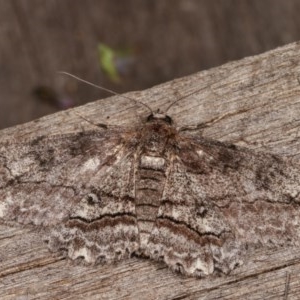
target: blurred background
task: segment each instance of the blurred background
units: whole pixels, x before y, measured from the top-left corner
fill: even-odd
[[[133,0],[120,1],[114,0],[29,0],[0,0],[0,129],[25,122],[56,111],[79,105],[108,96],[108,94],[79,82],[66,76],[59,75],[56,71],[63,70],[121,93],[127,91],[144,89],[163,82],[187,75],[247,56],[251,56],[300,39],[300,2],[296,0],[214,0],[145,0],[141,1]]]

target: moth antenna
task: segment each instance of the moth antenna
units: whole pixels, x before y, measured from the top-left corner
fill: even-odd
[[[153,112],[151,108],[146,104],[133,98],[120,94],[114,91],[109,89],[95,84],[85,80],[79,77],[67,72],[63,71],[58,71],[59,74],[61,74],[69,76],[77,80],[82,82],[99,89],[107,92],[111,94],[119,96],[129,100],[133,101],[137,104],[143,105],[145,107],[149,110],[152,115],[153,113]]]
[[[170,108],[176,104],[178,102],[196,93],[201,91],[202,90],[206,88],[205,86],[204,88],[202,88],[191,93],[187,95],[183,96],[176,100],[168,106],[165,112],[166,113],[168,112]]]
[[[81,118],[87,122],[91,124],[99,129],[99,127],[101,127],[107,129],[107,125],[103,124],[97,124],[88,119],[76,112],[73,112],[74,114],[80,118]]]

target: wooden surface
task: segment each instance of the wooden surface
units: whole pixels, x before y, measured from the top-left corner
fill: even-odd
[[[151,261],[136,258],[110,265],[91,267],[78,266],[63,258],[49,253],[38,234],[26,229],[0,226],[0,299],[135,299],[290,299],[300,299],[300,249],[287,248],[259,251],[251,254],[248,261],[228,276],[212,277],[201,279],[188,278],[173,273],[162,264]],[[179,127],[201,124],[196,130],[204,136],[234,143],[250,148],[290,156],[299,162],[300,156],[300,87],[298,79],[300,72],[300,43],[295,43],[257,56],[251,57],[166,83],[140,92],[133,92],[127,95],[146,103],[154,110],[159,108],[163,110],[178,98],[193,93],[173,106],[168,113]],[[22,140],[46,134],[81,131],[91,127],[91,122],[127,126],[138,125],[150,113],[143,107],[116,95],[75,109],[57,113],[29,123],[3,130],[0,134],[0,140],[21,143]],[[83,117],[91,121],[84,121]]]

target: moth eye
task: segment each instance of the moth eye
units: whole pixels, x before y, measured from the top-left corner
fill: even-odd
[[[147,118],[147,122],[152,121],[154,118],[153,114],[151,113]]]
[[[100,202],[100,200],[96,194],[91,193],[87,195],[86,198],[88,205],[95,205],[95,204]]]
[[[171,117],[167,116],[166,115],[165,120],[166,122],[171,125],[173,124],[173,121]]]

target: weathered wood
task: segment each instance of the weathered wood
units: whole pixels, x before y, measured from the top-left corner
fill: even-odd
[[[261,251],[253,254],[247,263],[228,276],[214,277],[203,279],[187,278],[173,273],[163,265],[149,260],[133,259],[110,265],[92,267],[76,266],[66,259],[50,253],[36,234],[27,229],[0,226],[0,281],[1,299],[207,299],[283,299],[287,289],[289,299],[299,299],[300,259],[299,250],[287,248]],[[193,93],[180,101],[170,109],[169,114],[179,126],[204,125],[194,129],[204,136],[241,145],[254,149],[290,156],[296,160],[300,160],[300,139],[298,138],[300,126],[300,86],[298,80],[300,72],[300,43],[293,43],[281,48],[256,56],[247,58],[157,86],[147,90],[128,94],[132,97],[147,104],[154,110],[159,109],[163,110],[178,98]],[[10,140],[20,144],[23,140],[46,134],[81,131],[93,126],[90,122],[127,126],[137,124],[150,113],[143,107],[116,95],[78,108],[50,115],[29,123],[4,130],[0,134],[0,141]],[[91,121],[84,121],[83,117]]]

